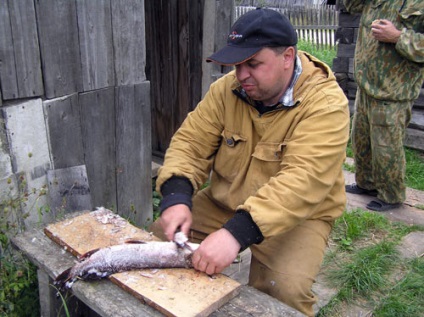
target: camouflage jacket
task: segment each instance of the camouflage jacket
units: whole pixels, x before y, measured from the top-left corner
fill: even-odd
[[[360,88],[369,95],[377,99],[399,101],[415,100],[418,96],[424,80],[424,0],[343,0],[347,10],[352,13],[362,13],[355,53],[355,67],[354,71],[355,79]],[[402,33],[396,44],[378,42],[371,34],[371,23],[377,19],[386,19],[391,21]]]

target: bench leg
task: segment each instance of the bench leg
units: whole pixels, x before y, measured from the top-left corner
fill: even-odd
[[[37,273],[38,277],[39,294],[40,308],[40,317],[58,317],[67,316],[66,313],[63,302],[60,296],[57,296],[57,290],[53,286],[53,281],[48,274],[43,271],[38,269]],[[92,317],[98,317],[99,315],[93,311],[85,304],[70,293],[62,295],[66,298],[66,306],[68,310],[71,317],[81,316]]]

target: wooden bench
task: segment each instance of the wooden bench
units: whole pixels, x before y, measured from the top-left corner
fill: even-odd
[[[12,239],[13,244],[27,256],[29,260],[37,266],[40,298],[41,316],[65,316],[61,298],[57,296],[57,292],[52,285],[53,279],[65,269],[73,265],[77,259],[46,236],[42,229],[31,229],[17,236]],[[79,316],[83,310],[85,316],[105,316],[116,317],[139,316],[163,316],[160,312],[142,302],[109,280],[105,279],[99,281],[75,283],[72,288],[73,299],[66,304],[72,316]],[[210,316],[290,316],[296,317],[304,315],[266,294],[246,285],[242,285],[240,294],[214,312]],[[235,276],[239,273],[238,263],[226,271]]]

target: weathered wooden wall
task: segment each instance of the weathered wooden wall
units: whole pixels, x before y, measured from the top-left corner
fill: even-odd
[[[146,1],[146,41],[148,66],[146,70],[147,77],[151,83],[152,109],[152,142],[153,150],[156,155],[162,156],[169,144],[172,135],[180,125],[189,111],[193,110],[201,98],[202,54],[203,19],[205,1],[175,0],[162,0],[158,1]]]
[[[354,14],[349,14],[346,10],[341,1],[337,4],[340,11],[339,22],[339,28],[336,33],[336,38],[339,43],[337,56],[333,62],[333,69],[340,85],[349,99],[349,103],[351,114],[354,114],[354,104],[357,88],[353,75],[353,61],[358,30],[359,25],[360,15]],[[415,102],[412,111],[412,118],[407,130],[407,134],[405,142],[406,146],[419,150],[424,151],[424,87],[419,97]]]
[[[3,119],[0,131],[0,203],[44,186],[49,188],[50,199],[45,196],[32,195],[34,200],[24,203],[22,212],[30,214],[25,221],[27,226],[32,226],[39,221],[37,208],[50,204],[54,207],[52,211],[42,217],[45,222],[52,220],[58,213],[78,209],[91,209],[101,205],[113,208],[139,225],[143,225],[152,218],[151,189],[151,147],[150,84],[146,79],[145,71],[146,61],[144,0],[106,0],[100,1],[78,0],[0,0],[0,107]]]

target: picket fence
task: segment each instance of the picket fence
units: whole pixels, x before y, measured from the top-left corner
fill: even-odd
[[[300,40],[309,42],[319,48],[331,48],[336,45],[335,36],[336,29],[338,28],[339,18],[338,12],[334,6],[330,5],[316,5],[310,4],[304,6],[288,5],[281,7],[275,7],[273,9],[287,16],[293,25],[297,33]],[[235,20],[248,11],[256,9],[254,6],[236,6],[235,11]]]

